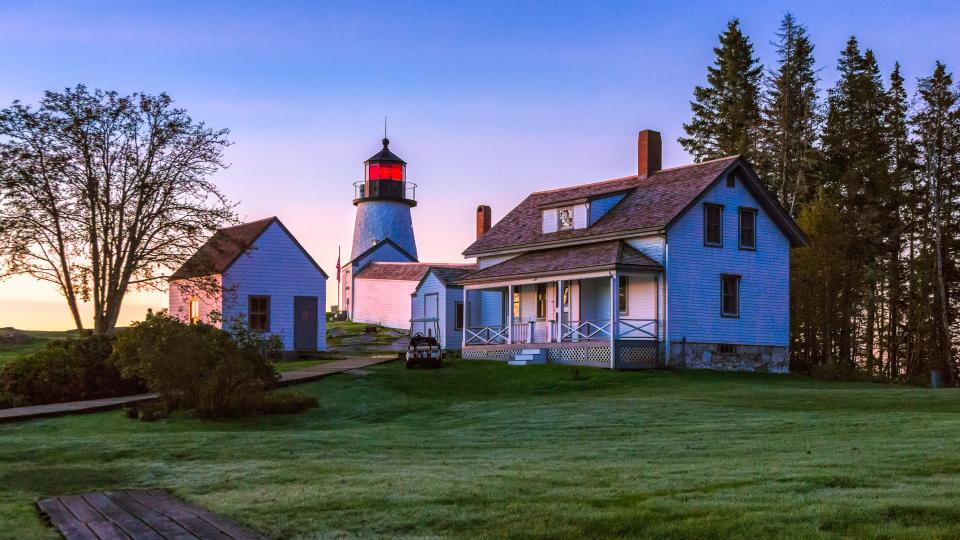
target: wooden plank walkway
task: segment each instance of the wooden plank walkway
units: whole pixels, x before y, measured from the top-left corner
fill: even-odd
[[[127,396],[72,402],[0,409],[0,422],[24,420],[28,419],[55,416],[90,413],[119,408],[125,405],[157,398],[158,394],[141,394],[139,395]]]
[[[333,374],[361,369],[385,362],[396,360],[399,356],[394,355],[382,355],[367,357],[350,358],[342,360],[324,363],[294,371],[286,372],[281,374],[280,386],[287,386],[317,380]]]
[[[128,404],[157,398],[158,394],[142,394],[138,395],[84,401],[0,409],[0,422],[7,422],[73,414],[84,414],[120,408]],[[379,356],[352,358],[320,364],[299,370],[282,373],[279,386],[288,386],[317,380],[333,374],[356,370],[397,359],[396,354]]]
[[[96,492],[79,495],[53,497],[39,502],[38,506],[67,540],[150,540],[179,539],[188,540],[227,539],[245,540],[267,538],[229,519],[178,499],[161,490],[132,490]]]

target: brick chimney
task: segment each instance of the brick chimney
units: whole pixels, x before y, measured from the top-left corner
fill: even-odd
[[[476,238],[479,239],[488,232],[491,226],[491,210],[490,206],[484,205],[477,206],[476,227]]]
[[[662,146],[660,133],[652,130],[644,130],[639,132],[638,141],[638,176],[642,178],[653,174],[661,169]]]

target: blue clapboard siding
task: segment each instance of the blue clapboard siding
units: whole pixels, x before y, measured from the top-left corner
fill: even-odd
[[[695,342],[787,346],[789,342],[789,266],[790,246],[788,240],[738,180],[735,187],[730,187],[722,180],[705,194],[667,230],[668,250],[669,341],[676,342],[683,338]],[[722,273],[740,274],[740,318],[726,318],[720,316],[720,277]],[[723,248],[704,247],[703,229],[704,225],[703,202],[723,204]],[[739,219],[738,210],[741,206],[757,208],[757,251],[740,250],[738,246]]]
[[[617,194],[595,198],[590,201],[589,212],[588,226],[592,226],[594,224],[604,215],[625,197],[625,193],[619,193]]]
[[[438,302],[438,319],[439,317],[441,347],[445,349],[460,349],[462,344],[462,331],[456,330],[456,312],[455,303],[463,301],[463,289],[458,287],[446,287],[435,275],[432,270],[423,281],[419,288],[415,291],[413,313],[415,318],[422,318],[426,316],[426,308],[425,303],[428,295],[437,294]],[[426,333],[421,324],[415,330]]]
[[[491,326],[503,324],[503,299],[504,293],[498,289],[469,291],[468,296],[468,316],[467,325],[470,327]]]
[[[660,233],[636,238],[627,239],[626,243],[652,259],[662,265],[664,264],[664,236]]]
[[[292,350],[294,346],[294,296],[315,296],[318,300],[318,351],[326,348],[325,292],[326,288],[326,279],[277,223],[272,223],[253,245],[252,249],[235,261],[223,275],[224,300],[223,316],[227,322],[239,315],[247,316],[248,296],[258,295],[270,296],[270,332],[281,336],[285,350]]]

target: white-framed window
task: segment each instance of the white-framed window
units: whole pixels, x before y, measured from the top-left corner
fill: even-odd
[[[558,218],[558,230],[569,230],[574,229],[574,208],[572,207],[567,207],[559,208],[557,212]]]
[[[189,307],[189,317],[190,323],[200,323],[200,302],[198,297],[194,296],[195,297],[191,297]]]

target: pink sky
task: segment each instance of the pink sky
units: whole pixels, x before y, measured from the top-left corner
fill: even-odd
[[[810,28],[825,89],[834,81],[836,59],[850,33],[874,49],[885,74],[899,60],[909,83],[930,72],[937,58],[956,70],[960,64],[960,41],[955,38],[960,9],[955,2],[785,1],[769,4],[722,0],[684,3],[606,2],[600,4],[496,2],[443,4],[396,1],[380,4],[342,2],[265,4],[241,1],[224,3],[3,2],[0,11],[0,59],[0,106],[17,99],[34,104],[44,91],[78,84],[121,91],[167,92],[196,119],[231,129],[230,168],[213,178],[249,221],[276,214],[329,274],[328,301],[336,303],[335,267],[338,244],[348,257],[354,217],[352,182],[363,178],[362,161],[378,150],[384,114],[390,116],[391,149],[408,162],[408,178],[419,185],[413,217],[421,261],[458,262],[474,234],[475,205],[490,204],[495,222],[531,191],[627,175],[636,172],[636,132],[647,127],[663,133],[665,168],[690,162],[676,141],[690,115],[688,103],[694,86],[702,83],[718,36],[729,19],[738,15],[767,67],[775,60],[771,43],[782,15],[788,10]],[[36,329],[69,329],[71,321],[62,299],[51,286],[18,277],[0,283],[0,325]],[[166,294],[131,292],[120,322],[141,318],[147,307],[165,307]]]

